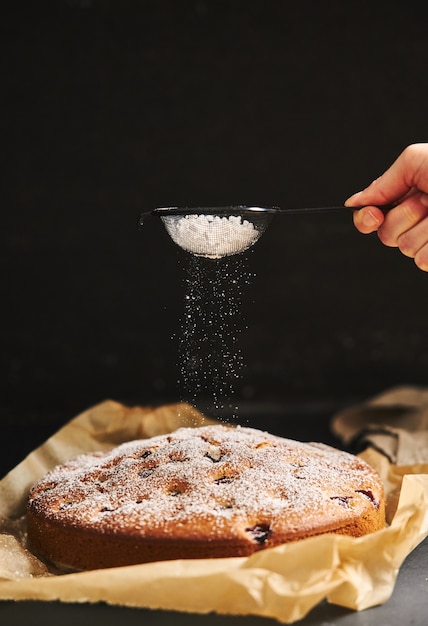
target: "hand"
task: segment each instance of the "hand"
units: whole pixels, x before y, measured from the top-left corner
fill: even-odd
[[[354,212],[354,224],[361,233],[368,234],[376,231],[381,242],[386,246],[397,247],[406,256],[412,258],[421,270],[428,272],[428,143],[411,144],[402,152],[387,171],[374,181],[365,189],[353,195],[345,202],[345,206],[364,206],[364,208]],[[394,208],[385,213],[378,207],[387,204],[395,204]]]

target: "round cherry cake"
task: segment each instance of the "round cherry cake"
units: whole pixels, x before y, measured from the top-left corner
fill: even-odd
[[[124,443],[106,453],[87,453],[52,469],[33,486],[29,495],[27,509],[28,542],[31,549],[45,560],[62,568],[80,570],[121,566],[162,560],[245,556],[262,549],[328,532],[358,536],[378,530],[385,525],[385,507],[383,485],[375,471],[360,458],[320,443],[304,443],[279,437],[256,429],[219,424],[192,428],[181,428],[172,433]]]

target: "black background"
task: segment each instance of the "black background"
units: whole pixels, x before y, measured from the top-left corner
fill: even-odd
[[[139,213],[157,206],[246,204],[311,206],[337,204],[378,176],[410,142],[427,141],[428,45],[424,3],[379,0],[307,2],[280,0],[17,0],[0,5],[2,170],[0,375],[1,475],[73,415],[106,398],[145,405],[181,400],[179,349],[188,256],[173,244],[160,223],[153,219],[137,231]],[[240,260],[249,280],[243,291],[240,348],[246,367],[236,386],[236,402],[251,425],[301,439],[332,441],[328,426],[331,411],[400,384],[426,385],[428,376],[428,276],[396,250],[383,247],[375,236],[364,237],[355,230],[349,213],[324,215],[277,217],[259,243]],[[308,625],[327,620],[362,622],[426,623],[421,582],[426,561],[419,551],[404,564],[393,598],[382,607],[356,614],[325,604],[306,618]],[[77,619],[87,624],[99,615],[105,621],[141,622],[141,612],[121,607],[12,602],[1,605],[5,621],[21,624],[26,618],[47,624]],[[200,621],[199,617],[145,612],[144,619],[151,622]],[[205,623],[260,623],[266,619],[204,616]]]
[[[428,45],[422,4],[414,2],[326,2],[169,0],[12,2],[1,7],[3,172],[2,241],[1,405],[4,416],[24,415],[34,430],[42,414],[55,414],[58,425],[87,406],[108,398],[128,403],[151,404],[182,399],[178,380],[177,345],[183,308],[183,278],[188,260],[153,217],[140,232],[136,226],[140,212],[157,206],[246,204],[311,206],[338,204],[384,171],[408,143],[427,140]],[[363,237],[353,226],[349,212],[327,215],[277,216],[262,239],[241,261],[250,278],[242,304],[243,332],[240,340],[246,368],[236,391],[236,400],[245,404],[354,401],[399,384],[426,385],[428,365],[428,276],[395,249],[384,248],[375,236]]]

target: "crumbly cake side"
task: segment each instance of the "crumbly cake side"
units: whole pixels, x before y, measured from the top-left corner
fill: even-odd
[[[34,485],[29,494],[27,513],[28,543],[35,553],[60,566],[79,570],[111,567],[169,559],[245,556],[262,549],[327,532],[359,536],[382,528],[385,522],[383,486],[375,471],[360,458],[322,444],[297,442],[251,428],[215,425],[196,428],[181,428],[170,434],[125,443],[106,453],[85,454],[53,469]]]

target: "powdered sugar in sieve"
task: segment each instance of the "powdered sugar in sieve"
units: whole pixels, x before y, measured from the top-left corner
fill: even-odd
[[[202,256],[213,259],[217,259],[242,252],[252,246],[261,235],[261,231],[251,222],[238,215],[187,214],[175,216],[162,216],[162,220],[172,240],[184,250],[198,256]]]
[[[152,215],[160,217],[168,233],[174,242],[185,251],[197,256],[215,259],[238,254],[245,251],[256,243],[267,228],[278,209],[274,207],[240,206],[210,207],[160,207],[140,215],[138,226],[142,228],[146,218]]]

